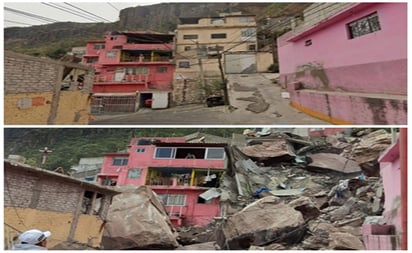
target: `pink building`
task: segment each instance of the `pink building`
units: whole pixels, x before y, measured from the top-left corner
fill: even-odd
[[[105,35],[104,40],[94,41],[88,41],[86,48],[86,53],[83,57],[83,63],[94,67],[96,71],[93,88],[94,96],[92,112],[96,113],[107,112],[114,112],[118,111],[122,112],[135,111],[140,107],[165,108],[168,106],[169,95],[172,90],[173,75],[175,66],[172,61],[173,55],[173,39],[175,35],[143,32],[110,32]]]
[[[331,135],[342,134],[345,132],[345,128],[309,128],[308,131],[308,135],[311,137],[319,137]]]
[[[400,142],[402,141],[398,141],[383,153],[379,159],[380,165],[380,173],[383,181],[384,197],[384,210],[383,215],[384,225],[374,224],[363,224],[363,236],[366,249],[371,250],[397,250],[401,249],[401,241],[406,239],[401,236],[405,233],[402,222],[407,222],[402,220],[403,212],[406,210],[401,210],[407,206],[406,198],[402,198],[401,188],[402,182],[402,172],[400,155],[401,151]]]
[[[226,144],[188,143],[182,138],[136,138],[132,139],[127,152],[109,154],[105,155],[101,172],[98,176],[98,183],[104,185],[147,185],[162,198],[174,226],[189,225],[205,225],[212,221],[213,217],[220,215],[218,195],[211,193],[199,196],[214,187],[218,187],[220,179],[226,167],[226,157],[224,149]]]
[[[278,38],[278,48],[280,71],[280,82],[290,93],[292,106],[310,115],[335,124],[357,124],[402,125],[407,124],[407,3],[317,3],[305,10],[303,24],[295,27],[293,30]]]

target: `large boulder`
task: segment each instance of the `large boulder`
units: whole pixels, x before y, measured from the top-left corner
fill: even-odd
[[[103,236],[102,243],[105,250],[142,249],[174,249],[178,247],[176,239],[177,235],[174,230],[163,206],[151,189],[145,186],[136,187],[118,188],[122,193],[114,197],[112,205],[110,206]]]
[[[301,241],[305,232],[305,222],[301,213],[290,206],[280,202],[280,198],[273,196],[268,196],[254,202],[227,219],[218,232],[217,238],[217,242],[222,249],[228,249],[232,250],[239,249],[248,250],[251,245],[262,246],[274,243],[284,243],[293,244]]]
[[[357,237],[351,234],[343,232],[334,232],[329,235],[329,249],[336,250],[365,250],[365,248],[361,240]]]
[[[337,154],[329,153],[315,153],[317,154],[312,154],[307,156],[313,161],[307,166],[311,167],[315,167],[318,168],[327,169],[344,173],[354,173],[359,172],[361,171],[361,167],[355,162]]]

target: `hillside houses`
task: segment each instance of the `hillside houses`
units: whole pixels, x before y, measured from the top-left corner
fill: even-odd
[[[195,103],[203,103],[206,96],[220,94],[222,90],[221,86],[223,75],[227,73],[254,73],[267,70],[271,63],[271,53],[257,53],[256,25],[255,17],[251,15],[244,15],[240,13],[226,13],[216,17],[180,18],[180,22],[174,34],[162,34],[154,32],[107,32],[103,40],[89,41],[86,48],[86,53],[83,57],[83,64],[95,67],[96,73],[93,88],[93,98],[92,113],[119,112],[134,112],[140,108],[147,107],[154,109],[166,108],[172,105]]]

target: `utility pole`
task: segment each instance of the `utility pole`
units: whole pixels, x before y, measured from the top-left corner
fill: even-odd
[[[229,100],[227,84],[227,81],[224,75],[222,63],[222,54],[220,52],[218,45],[216,45],[216,47],[218,58],[219,68],[221,76],[223,89],[224,91],[224,101],[225,105],[230,105]]]
[[[201,85],[202,83],[203,95],[205,92],[206,85],[205,81],[203,68],[202,61],[201,57],[202,57],[200,50],[199,43],[200,42],[196,41],[197,52],[198,62],[200,71]]]

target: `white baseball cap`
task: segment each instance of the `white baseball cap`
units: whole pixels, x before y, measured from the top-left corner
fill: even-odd
[[[36,229],[32,229],[22,233],[19,237],[20,242],[22,243],[35,245],[39,243],[52,235],[50,231],[41,231]]]

